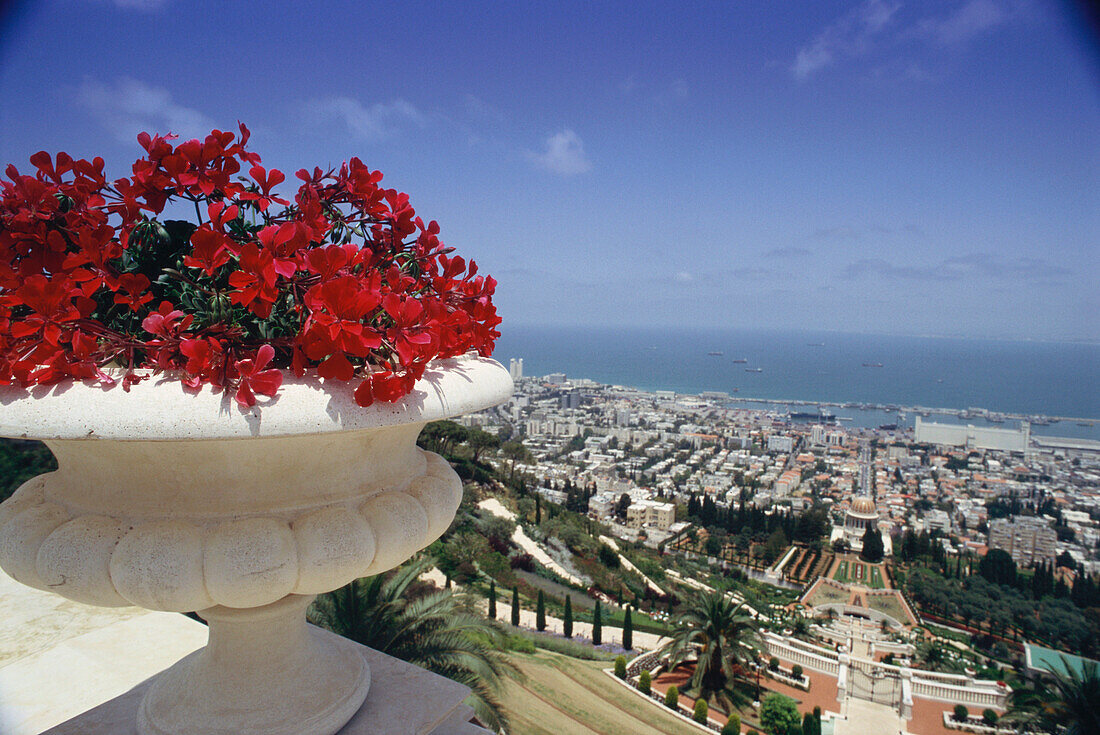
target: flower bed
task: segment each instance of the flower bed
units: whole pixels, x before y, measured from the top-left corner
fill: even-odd
[[[810,688],[810,679],[804,674],[799,678],[795,678],[790,671],[785,671],[781,668],[777,669],[766,668],[765,671],[767,676],[788,685],[808,692]]]
[[[992,735],[1009,735],[1017,731],[1011,727],[988,726],[980,716],[968,716],[965,721],[956,720],[953,713],[949,711],[943,711],[943,722],[945,727],[950,729]]]

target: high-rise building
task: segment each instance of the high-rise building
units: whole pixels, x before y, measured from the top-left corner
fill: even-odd
[[[1040,562],[1050,561],[1055,558],[1057,536],[1049,521],[1043,518],[1027,516],[1014,516],[1009,518],[997,519],[989,522],[989,547],[1002,549],[1008,552],[1019,566],[1028,566]]]
[[[523,358],[516,359],[515,357],[509,360],[509,370],[510,376],[513,380],[517,380],[523,377]]]

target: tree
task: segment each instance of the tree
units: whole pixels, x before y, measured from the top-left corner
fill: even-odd
[[[792,666],[791,673],[792,678],[797,680],[801,680],[803,676],[804,671],[801,665],[796,664]]]
[[[488,611],[490,620],[495,620],[497,615],[496,602],[496,597],[495,580],[491,580],[488,598]]]
[[[860,554],[860,559],[865,562],[874,563],[881,562],[884,556],[884,546],[881,533],[877,528],[869,527],[865,530],[862,540],[862,548]]]
[[[602,645],[602,632],[601,605],[598,598],[595,603],[593,614],[592,641],[594,645]]]
[[[803,735],[814,735],[815,730],[814,727],[814,717],[809,711],[803,714],[802,723],[802,731]]]
[[[495,435],[478,428],[470,428],[468,432],[465,442],[473,451],[472,460],[475,462],[479,461],[480,456],[484,451],[496,448],[500,446],[500,439]]]
[[[961,704],[956,704],[953,709],[953,716],[955,721],[961,723],[967,722],[969,716],[969,712],[967,707]]]
[[[647,670],[643,670],[639,676],[638,690],[642,693],[648,696],[651,692],[651,673]]]
[[[507,441],[501,447],[501,454],[510,461],[509,472],[509,481],[514,480],[516,462],[521,462],[527,464],[533,461],[534,457],[521,441]]]
[[[715,698],[728,711],[747,703],[748,699],[735,685],[738,678],[743,678],[746,667],[748,653],[761,650],[763,644],[757,623],[744,606],[735,604],[727,595],[720,591],[702,593],[692,600],[674,622],[674,631],[667,646],[670,670],[693,655],[697,655],[697,663],[688,689],[693,695],[708,699]]]
[[[679,691],[677,685],[671,685],[666,692],[664,703],[669,708],[679,712]]]
[[[1007,551],[1000,549],[992,549],[984,556],[979,564],[979,574],[991,583],[1004,585],[1015,586],[1017,579],[1017,570],[1015,562]]]
[[[770,563],[779,557],[779,556],[789,544],[788,538],[781,528],[776,528],[769,536],[765,545],[765,559]]]
[[[627,493],[623,493],[620,497],[615,508],[615,515],[621,520],[625,520],[627,516],[627,510],[631,504],[631,498]]]
[[[629,605],[625,607],[622,640],[622,647],[627,650],[632,650],[632,635],[633,627],[631,613],[631,609]]]
[[[983,723],[990,727],[995,727],[999,718],[999,714],[994,710],[990,708],[986,708],[982,713]]]
[[[543,592],[540,588],[538,592],[536,607],[536,629],[540,632],[544,631],[546,627],[545,600]]]
[[[625,680],[627,673],[627,664],[625,656],[619,654],[614,661],[614,672],[616,677]]]
[[[606,567],[610,569],[618,568],[621,563],[618,555],[611,547],[604,543],[601,543],[598,550],[598,557],[601,563]]]
[[[409,662],[464,684],[472,689],[472,704],[479,719],[494,730],[506,726],[507,722],[499,701],[504,677],[517,672],[506,658],[502,631],[477,612],[471,598],[446,590],[433,591],[414,599],[408,593],[409,586],[436,563],[429,556],[423,556],[404,565],[388,578],[381,575],[356,580],[340,589],[318,596],[308,612],[311,622],[375,650]]]
[[[421,433],[418,442],[427,449],[443,454],[450,454],[454,444],[465,442],[467,434],[467,429],[453,421],[444,420],[427,423]]]
[[[721,735],[741,735],[741,724],[740,717],[736,712],[729,715],[726,725],[721,729]]]
[[[573,616],[570,596],[566,594],[563,625],[563,631],[566,638],[573,638]]]
[[[700,698],[696,700],[693,711],[692,719],[696,722],[702,724],[706,724],[708,719],[708,705],[706,699]]]
[[[770,735],[787,735],[801,724],[796,702],[792,699],[784,695],[776,693],[770,693],[762,701],[759,714],[760,722],[766,732]]]
[[[1083,660],[1080,670],[1072,666],[1065,656],[1061,656],[1061,665],[1040,680],[1035,691],[1020,688],[1014,691],[1008,713],[1000,720],[1025,728],[1031,727],[1042,732],[1057,732],[1066,735],[1095,735],[1100,732],[1100,666],[1094,661]]]
[[[40,442],[24,440],[0,438],[0,502],[8,497],[25,482],[35,476],[57,469],[57,462],[48,448]]]
[[[518,627],[520,624],[520,608],[518,588],[517,586],[513,586],[512,594],[511,617],[511,623],[514,627]]]

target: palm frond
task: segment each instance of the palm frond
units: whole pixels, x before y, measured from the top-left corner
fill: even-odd
[[[411,584],[435,563],[429,556],[421,556],[410,561],[388,577],[382,575],[356,580],[340,590],[318,596],[310,611],[310,621],[379,651],[422,667],[471,687],[468,702],[481,722],[496,730],[508,727],[499,699],[505,677],[521,678],[522,674],[507,658],[503,649],[504,633],[496,624],[475,613],[472,600],[451,590],[434,591],[410,600],[407,594]]]

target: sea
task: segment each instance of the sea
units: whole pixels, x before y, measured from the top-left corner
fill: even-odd
[[[913,412],[881,409],[884,405],[933,409],[932,415],[924,420],[1015,428],[1019,421],[991,422],[979,417],[936,413],[934,409],[984,409],[996,413],[1066,418],[1047,425],[1032,425],[1033,434],[1100,440],[1100,344],[901,336],[825,332],[694,328],[525,326],[504,324],[493,356],[506,365],[511,358],[524,358],[524,375],[537,376],[558,372],[603,383],[690,394],[712,391],[728,392],[738,406],[744,398],[765,399],[771,402],[754,406],[781,411],[789,400],[871,404],[878,407],[831,407],[827,410],[849,425],[869,427],[897,423],[901,427],[913,425]]]

